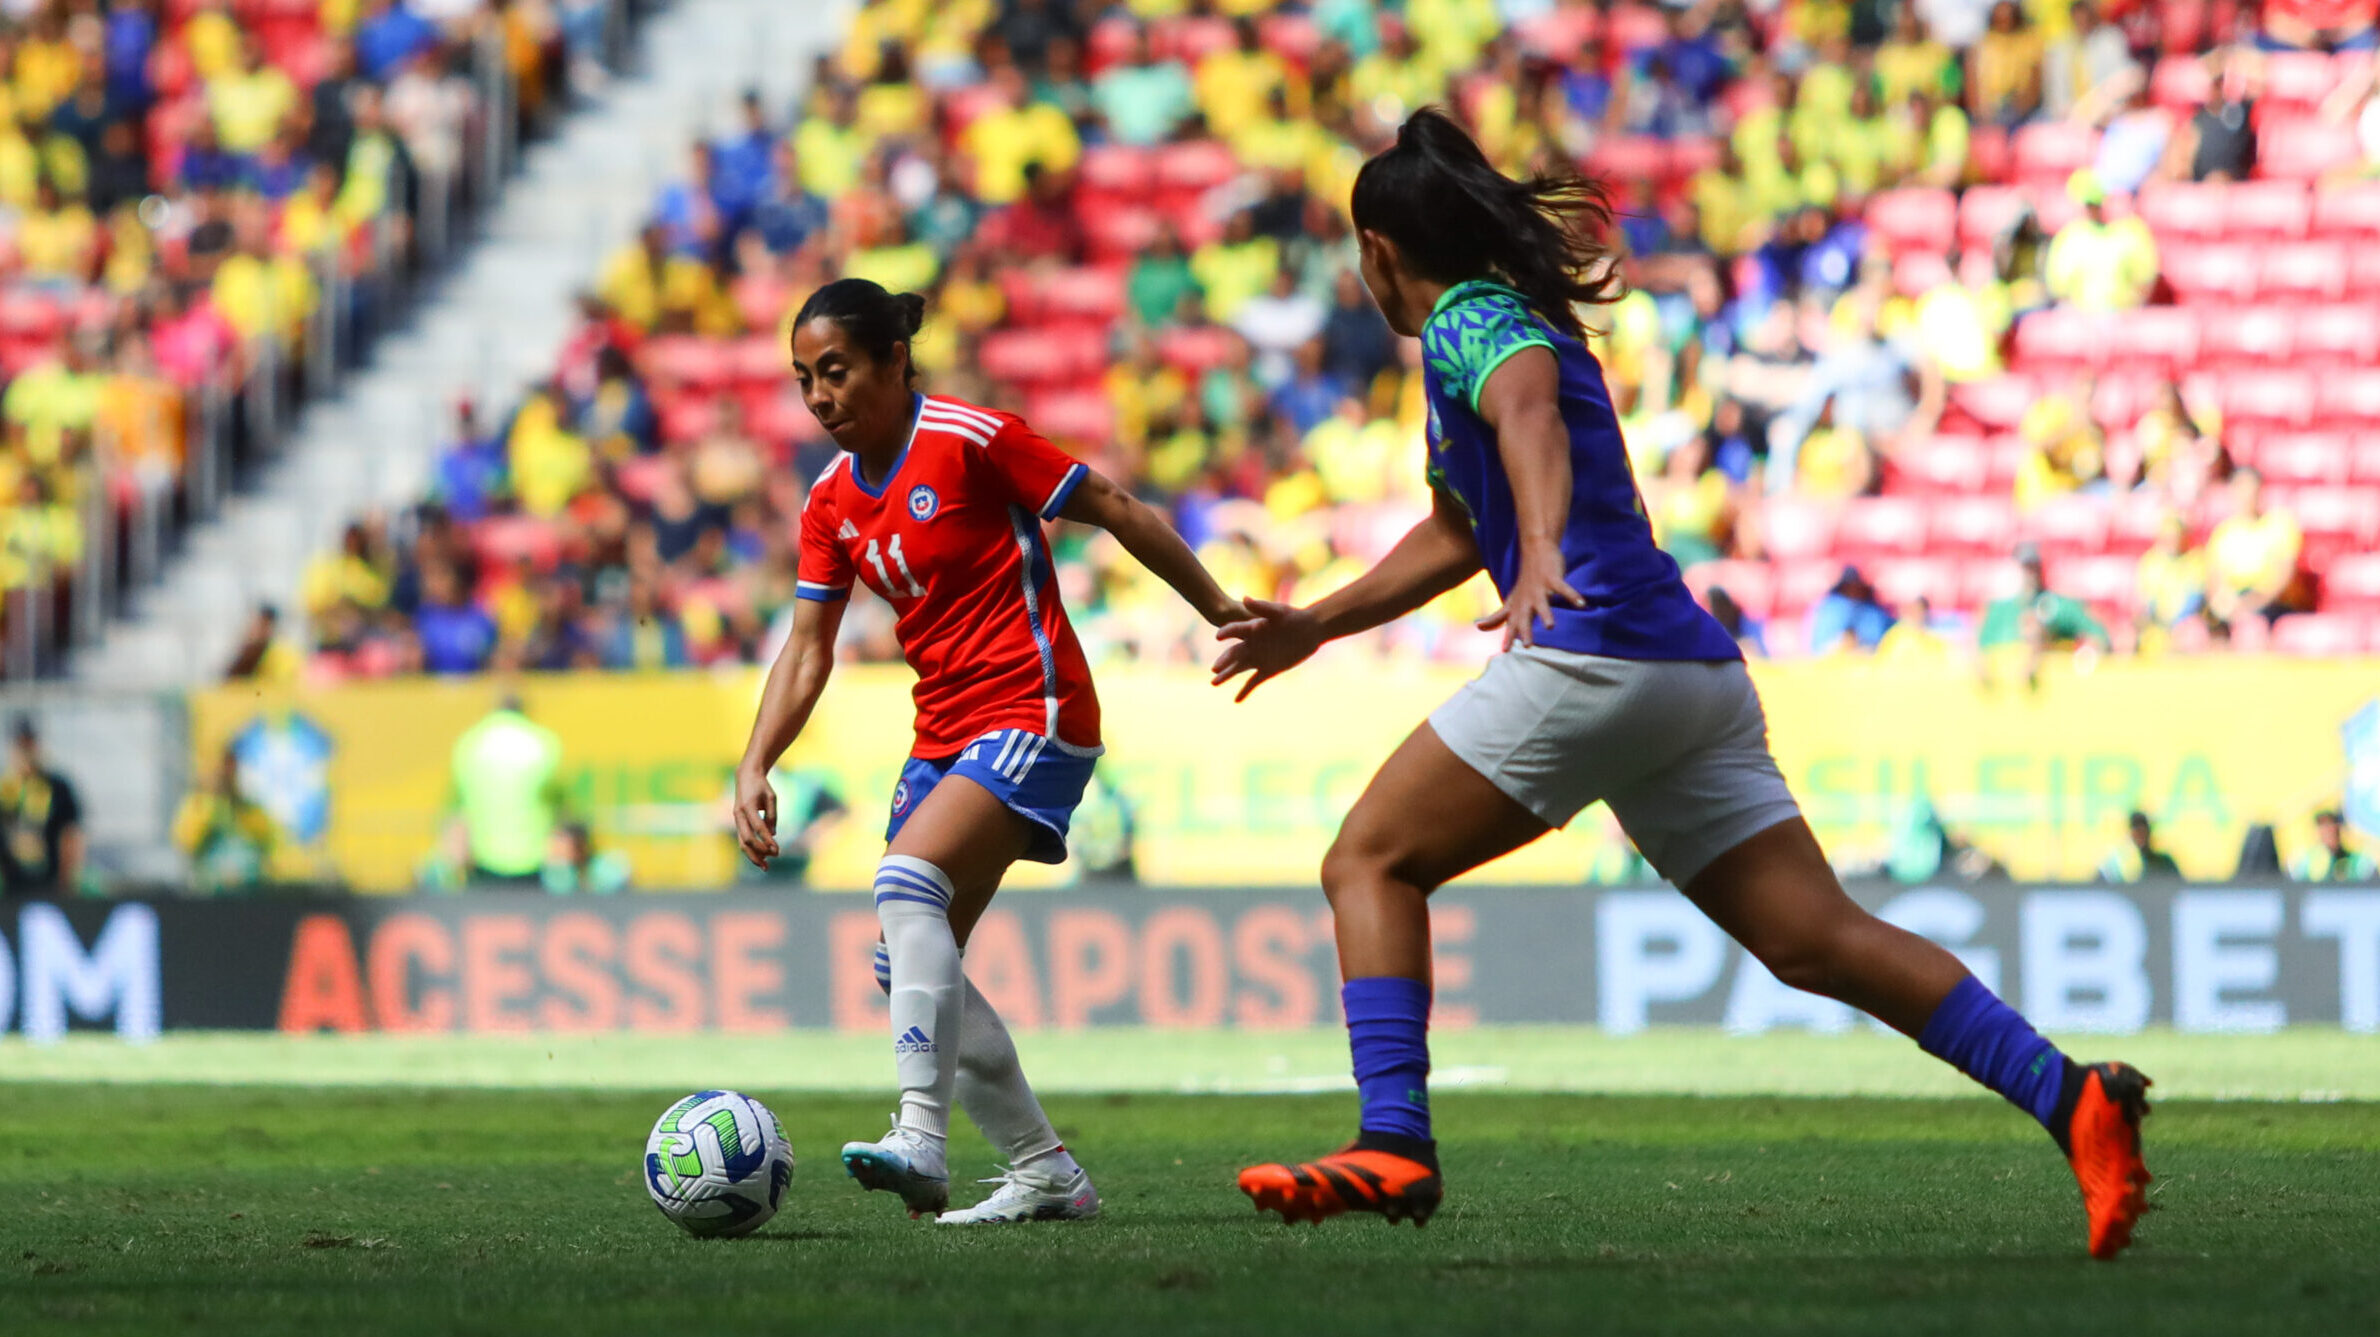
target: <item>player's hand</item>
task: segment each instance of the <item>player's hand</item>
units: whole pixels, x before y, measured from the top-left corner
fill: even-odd
[[[1308,659],[1324,641],[1319,623],[1309,611],[1252,597],[1244,600],[1249,618],[1219,627],[1216,638],[1227,643],[1213,665],[1212,685],[1221,685],[1244,672],[1253,674],[1235,696],[1235,703],[1246,699],[1258,685]]]
[[[735,776],[734,818],[738,842],[746,857],[757,867],[766,870],[769,860],[781,853],[775,834],[778,814],[777,797],[764,772],[755,772],[739,766]]]
[[[1561,569],[1558,550],[1543,556],[1524,556],[1505,604],[1475,625],[1489,632],[1500,627],[1505,631],[1501,648],[1508,651],[1516,641],[1525,646],[1534,646],[1534,638],[1540,628],[1549,629],[1553,626],[1553,606],[1558,602],[1572,608],[1583,608],[1586,600],[1569,585]]]

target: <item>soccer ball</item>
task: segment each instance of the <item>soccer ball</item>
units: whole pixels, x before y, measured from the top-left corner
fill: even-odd
[[[691,1094],[672,1105],[657,1121],[648,1137],[643,1168],[648,1193],[661,1212],[691,1234],[702,1237],[732,1237],[750,1233],[775,1215],[792,1172],[793,1158],[779,1119],[758,1100],[733,1091],[711,1090]]]

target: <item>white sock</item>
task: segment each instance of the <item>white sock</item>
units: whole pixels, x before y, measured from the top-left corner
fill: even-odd
[[[956,1093],[961,1107],[987,1138],[1004,1152],[1012,1168],[1059,1180],[1067,1179],[1079,1168],[1057,1137],[1023,1072],[1011,1036],[995,1009],[972,983],[966,982]]]
[[[946,1137],[958,1062],[957,1043],[961,1034],[964,978],[958,949],[947,915],[954,887],[941,869],[919,858],[887,855],[880,863],[875,882],[876,905],[890,963],[889,1010],[895,1045],[896,1075],[902,1089],[899,1126],[941,1143]]]

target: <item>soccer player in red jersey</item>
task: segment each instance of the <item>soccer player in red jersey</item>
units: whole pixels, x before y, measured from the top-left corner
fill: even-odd
[[[846,278],[819,288],[796,314],[792,363],[807,406],[844,452],[813,485],[800,520],[798,603],[790,636],[771,671],[736,781],[735,816],[741,847],[757,865],[776,855],[776,799],[766,775],[808,721],[832,668],[837,627],[855,578],[891,603],[904,656],[915,672],[916,744],[896,786],[874,893],[882,931],[876,967],[888,994],[901,1101],[894,1128],[882,1141],[848,1143],[841,1156],[863,1187],[898,1192],[912,1213],[959,1224],[1096,1216],[1097,1191],[1059,1141],[1024,1078],[1004,1023],[963,974],[960,949],[1013,861],[1063,862],[1067,827],[1101,752],[1099,709],[1087,663],[1059,600],[1043,523],[1060,518],[1103,528],[1217,627],[1245,617],[1164,518],[1006,413],[917,392],[909,348],[923,321],[924,299]],[[949,1215],[945,1135],[953,1096],[1011,1163],[986,1202]]]

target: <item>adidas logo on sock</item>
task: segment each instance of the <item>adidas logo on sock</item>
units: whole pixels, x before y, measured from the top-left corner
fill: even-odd
[[[895,1040],[895,1054],[926,1053],[936,1052],[937,1046],[918,1026],[912,1026]]]

